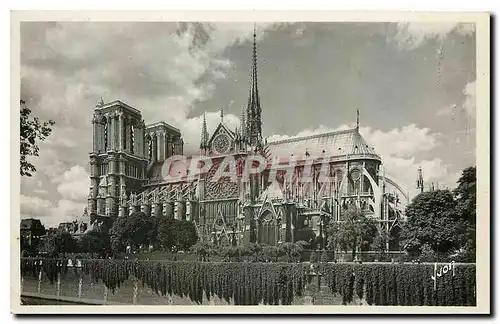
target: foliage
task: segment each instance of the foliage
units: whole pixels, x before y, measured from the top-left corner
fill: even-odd
[[[85,253],[99,253],[103,254],[111,249],[110,237],[108,233],[97,231],[89,231],[83,235],[79,243],[81,251]]]
[[[344,213],[344,217],[340,224],[331,224],[327,230],[329,237],[327,246],[329,249],[333,247],[334,249],[338,247],[346,252],[351,251],[353,260],[355,258],[357,249],[364,250],[368,250],[374,239],[377,233],[377,228],[376,221],[373,219],[368,217],[356,208],[350,208]]]
[[[457,201],[457,205],[456,209],[462,219],[470,223],[475,225],[476,221],[476,166],[464,169],[461,176],[457,182],[458,184],[457,188],[453,190],[454,197],[455,195]]]
[[[376,235],[371,245],[371,249],[376,252],[378,252],[378,260],[381,261],[385,259],[386,258],[387,242],[389,241],[390,237],[389,233],[384,226],[381,226],[378,230]]]
[[[321,255],[321,257],[320,262],[325,263],[329,262],[331,261],[327,251],[325,250],[324,250]]]
[[[408,220],[402,231],[401,237],[407,251],[411,252],[416,250],[420,252],[423,246],[427,244],[440,256],[448,253],[460,247],[466,228],[463,221],[460,219],[455,211],[456,202],[451,191],[447,190],[438,190],[420,193],[407,207],[406,214]]]
[[[220,256],[223,262],[298,262],[307,243],[302,241],[293,243],[289,241],[278,246],[273,246],[256,243],[249,243],[238,246],[222,246],[216,247],[211,245],[215,251],[212,255],[216,255]],[[204,243],[198,243],[195,248],[201,255],[206,248]]]
[[[153,241],[149,235],[153,226],[152,219],[142,212],[134,212],[130,216],[118,218],[114,223],[110,231],[110,236],[111,246],[115,252],[123,252],[127,246],[131,246],[133,248],[137,248],[146,245],[148,246]]]
[[[458,181],[458,186],[453,192],[457,202],[457,212],[463,221],[466,228],[463,238],[463,242],[454,259],[458,261],[469,262],[475,262],[476,256],[476,193],[477,189],[476,184],[476,166],[464,169]]]
[[[277,262],[278,260],[279,251],[277,246],[273,246],[265,245],[262,247],[261,256],[261,261],[266,262]]]
[[[21,176],[26,176],[31,177],[36,170],[35,166],[29,162],[28,163],[27,157],[32,156],[39,156],[39,149],[37,141],[42,141],[49,136],[52,130],[51,128],[55,123],[51,120],[42,123],[37,117],[30,117],[31,113],[30,109],[26,107],[25,103],[22,99],[20,102],[20,172]]]
[[[112,292],[132,276],[161,296],[168,294],[189,298],[200,305],[204,298],[209,299],[215,296],[238,305],[290,305],[296,296],[302,296],[311,273],[309,265],[298,263],[220,263],[212,262],[105,260],[82,260],[83,273],[90,275],[94,282],[102,281]],[[454,272],[444,273],[436,278],[436,290],[432,278],[435,267],[431,264],[384,264],[324,263],[318,265],[322,283],[327,286],[331,293],[341,294],[343,304],[352,303],[355,298],[364,299],[370,305],[431,306],[476,306],[476,269],[474,264],[455,264]],[[40,270],[52,281],[57,277],[57,273],[64,274],[67,269],[65,260],[49,259],[21,258],[21,273],[23,277],[37,277]]]
[[[45,240],[40,250],[50,256],[54,257],[64,253],[73,253],[78,252],[78,242],[72,237],[70,233],[66,232],[59,232]]]
[[[333,221],[328,224],[326,228],[327,242],[326,248],[329,250],[336,251],[339,244],[339,234],[338,236],[339,229],[339,225],[340,224],[335,221]]]
[[[199,261],[209,261],[210,256],[216,255],[217,253],[216,247],[215,247],[213,243],[209,242],[203,242],[205,241],[201,242],[198,242],[191,247],[191,251],[197,255]]]
[[[464,169],[457,183],[459,185],[453,191],[447,190],[440,190],[421,193],[407,206],[406,213],[408,221],[402,231],[401,238],[407,252],[411,254],[423,253],[425,244],[429,246],[435,253],[438,260],[446,260],[450,258],[456,261],[469,262],[475,262],[476,246],[475,247],[476,235],[476,166]],[[430,253],[427,248],[425,252],[428,258]]]
[[[290,242],[286,242],[282,244],[278,247],[278,255],[280,256],[284,256],[286,262],[296,262],[300,261],[300,257],[302,252],[304,248],[308,243],[304,241],[299,241],[294,243]]]
[[[173,233],[174,229],[174,224],[175,220],[163,217],[159,217],[161,218],[157,218],[155,225],[156,231],[156,240],[161,250],[166,251],[170,251],[175,244],[175,238]]]
[[[168,251],[181,249],[186,250],[197,242],[197,236],[196,229],[193,223],[188,221],[171,219],[161,217],[157,218],[148,216],[142,212],[136,212],[129,216],[118,218],[114,223],[110,231],[111,237],[110,237],[112,249],[116,252],[123,252],[128,245],[135,249],[151,245],[158,250]]]
[[[318,263],[318,254],[317,256],[318,252],[316,251],[311,251],[310,259],[309,262],[314,264],[317,263]]]
[[[178,248],[186,250],[196,243],[198,239],[196,229],[194,223],[184,220],[174,220],[173,226],[173,230],[171,234],[173,235],[173,240]]]
[[[419,260],[422,262],[436,262],[438,261],[438,257],[436,253],[432,248],[430,245],[426,244],[422,246],[420,255]]]

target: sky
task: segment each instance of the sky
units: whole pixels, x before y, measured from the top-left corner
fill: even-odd
[[[257,23],[258,72],[264,136],[271,140],[349,128],[356,123],[356,109],[360,110],[360,132],[382,158],[387,174],[412,194],[416,193],[415,184],[418,166],[422,167],[426,186],[433,182],[440,187],[454,188],[462,169],[475,164],[476,62],[475,26],[471,24],[406,22],[402,23]],[[220,119],[220,109],[224,110],[224,121],[232,130],[238,126],[242,108],[246,106],[249,89],[253,23],[93,22],[22,22],[21,27],[21,97],[37,118],[56,121],[52,134],[40,146],[40,156],[28,159],[38,168],[34,176],[21,178],[21,218],[39,217],[46,226],[54,226],[63,221],[71,221],[83,213],[89,191],[88,154],[92,147],[92,116],[95,105],[102,98],[106,103],[118,99],[140,110],[146,123],[164,121],[180,129],[183,134],[186,152],[198,153],[202,116],[206,112],[209,133],[214,130]]]

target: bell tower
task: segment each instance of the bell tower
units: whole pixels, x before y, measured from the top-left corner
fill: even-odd
[[[140,111],[118,100],[105,104],[102,99],[94,108],[93,121],[93,148],[89,155],[90,161],[90,190],[88,200],[88,210],[92,222],[96,219],[109,219],[117,216],[120,199],[129,195],[131,190],[140,188],[145,178],[145,172],[147,161],[145,154],[144,131],[145,127]]]

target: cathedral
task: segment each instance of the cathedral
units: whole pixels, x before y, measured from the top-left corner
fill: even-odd
[[[150,217],[165,217],[195,222],[199,239],[221,244],[240,244],[255,242],[273,245],[307,239],[307,235],[315,237],[319,248],[325,247],[325,225],[332,221],[341,221],[347,209],[354,206],[368,216],[373,218],[394,237],[398,236],[404,217],[404,202],[408,202],[409,196],[400,186],[385,175],[380,157],[359,133],[359,111],[356,126],[351,129],[269,142],[262,135],[262,111],[258,85],[256,40],[254,31],[253,49],[251,57],[251,80],[248,103],[242,113],[240,127],[232,131],[225,123],[222,110],[220,122],[212,134],[208,133],[205,117],[201,126],[200,155],[194,163],[203,165],[194,174],[188,166],[194,158],[171,159],[184,154],[183,139],[180,130],[162,121],[146,125],[140,111],[118,100],[106,104],[101,100],[94,109],[93,122],[93,146],[90,155],[90,189],[86,211],[94,228],[108,228],[117,217],[125,217],[140,210]],[[243,168],[251,160],[260,160],[259,171],[244,177]],[[387,250],[399,250],[397,238],[387,242]],[[220,170],[225,171],[226,167],[230,170],[220,177]],[[327,174],[328,181],[322,180],[321,174]],[[303,177],[306,172],[311,177]]]

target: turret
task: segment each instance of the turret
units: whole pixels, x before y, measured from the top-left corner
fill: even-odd
[[[421,193],[422,193],[424,189],[424,184],[422,168],[420,166],[418,169],[417,178],[417,182],[416,180],[417,185],[416,187],[418,190],[419,188]]]

